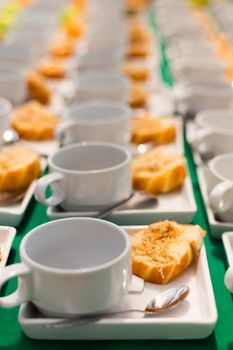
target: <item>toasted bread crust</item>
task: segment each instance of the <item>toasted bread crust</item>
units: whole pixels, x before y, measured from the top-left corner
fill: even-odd
[[[59,79],[64,78],[66,72],[65,71],[65,65],[64,60],[59,59],[55,58],[51,58],[43,60],[37,64],[37,71],[46,78],[50,78]]]
[[[132,171],[133,185],[134,189],[138,190],[142,190],[152,194],[165,193],[169,192],[177,188],[182,185],[186,176],[186,171],[185,162],[183,156],[169,152],[164,146],[160,146],[155,148],[143,155],[137,158],[132,160]]]
[[[130,96],[129,103],[132,108],[143,107],[145,107],[147,100],[148,97],[148,93],[145,87],[142,83],[136,83],[134,82],[131,86],[131,92]]]
[[[124,63],[122,69],[123,73],[133,80],[138,81],[144,81],[148,79],[150,75],[149,68],[142,63],[134,62],[134,60],[130,60],[125,62]]]
[[[0,150],[0,191],[18,191],[22,189],[26,189],[34,179],[38,178],[41,174],[41,170],[39,157],[36,152],[32,150],[22,146],[12,146],[10,147],[6,147]]]
[[[203,239],[205,235],[205,231],[198,225],[184,225],[171,221],[165,221],[152,224],[145,229],[143,229],[133,232],[131,236],[132,248],[132,269],[134,274],[142,278],[146,281],[152,282],[158,284],[165,284],[171,281],[185,270],[199,253]]]
[[[156,144],[165,144],[174,141],[176,136],[176,125],[173,117],[153,117],[148,114],[146,114],[140,117],[132,119],[132,141],[138,144],[143,143],[149,142],[153,142]]]
[[[45,140],[53,138],[55,128],[59,121],[58,117],[54,116],[51,112],[47,111],[42,105],[35,101],[31,101],[22,105],[16,109],[14,111],[12,115],[11,121],[11,125],[19,134],[21,138],[29,140]]]
[[[30,97],[33,98],[41,103],[46,105],[49,104],[52,97],[52,93],[48,85],[46,80],[42,75],[35,71],[31,71],[27,76],[27,78],[28,92]]]

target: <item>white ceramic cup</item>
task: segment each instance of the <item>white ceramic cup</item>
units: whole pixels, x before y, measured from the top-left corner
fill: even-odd
[[[102,70],[106,70],[110,72],[107,74],[112,74],[113,71],[120,70],[121,65],[122,61],[121,53],[117,51],[109,51],[111,50],[103,51],[96,50],[92,51],[88,51],[88,49],[87,48],[87,52],[82,55],[79,55],[76,60],[77,64],[77,70],[82,74],[86,74],[90,75],[90,73],[95,74],[97,73],[94,71]],[[105,74],[106,76],[106,73],[102,73]]]
[[[9,126],[9,124],[10,114],[12,110],[12,106],[10,102],[4,98],[0,97],[0,144],[1,146],[4,142],[3,141],[3,135]]]
[[[230,292],[233,293],[233,266],[231,265],[230,265],[225,274],[224,280],[225,284],[225,285]]]
[[[121,144],[125,144],[130,140],[131,130],[131,120],[132,112],[130,108],[122,104],[102,100],[104,101],[92,101],[85,103],[73,105],[68,110],[65,118],[58,126],[56,130],[56,137],[62,145],[76,142],[87,141],[106,141]]]
[[[192,146],[197,152],[202,153],[202,149],[209,154],[216,155],[223,153],[233,152],[233,112],[229,110],[214,109],[212,110],[204,110],[197,114],[195,118],[195,124],[197,125],[198,129],[192,142]]]
[[[91,74],[84,74],[80,75],[75,83],[75,102],[89,101],[98,99],[99,100],[111,100],[120,102],[127,103],[129,99],[130,88],[130,84],[129,80],[125,77],[119,74],[110,74],[95,73]]]
[[[54,206],[59,204],[66,210],[96,210],[104,208],[119,202],[129,197],[131,193],[131,172],[130,167],[131,153],[125,148],[115,144],[104,142],[83,142],[62,148],[48,159],[50,174],[43,177],[38,180],[35,191],[36,200],[48,206]],[[53,193],[49,198],[46,198],[46,190],[50,185]]]
[[[13,62],[11,63],[5,62],[0,64],[0,96],[1,96],[9,100],[11,103],[16,104],[23,103],[27,96],[27,91],[26,78],[27,70],[25,66],[20,63]]]
[[[213,78],[219,79],[224,81],[225,77],[226,68],[226,64],[220,60],[216,58],[212,58],[200,56],[198,57],[200,58],[188,57],[181,59],[179,58],[173,65],[173,69],[174,73],[178,78],[181,77],[185,78],[193,74],[197,74],[202,76],[202,78],[207,80]]]
[[[40,311],[46,315],[57,317],[72,317],[76,315],[101,312],[118,303],[124,295],[128,294],[131,277],[130,248],[130,241],[126,232],[118,226],[109,222],[91,218],[67,218],[44,224],[35,228],[24,237],[20,245],[20,251],[21,263],[10,265],[1,270],[0,281],[0,287],[13,277],[18,277],[19,283],[17,290],[13,293],[5,297],[0,297],[0,307],[10,308],[29,301],[35,304]]]
[[[216,184],[209,194],[209,202],[212,209],[215,214],[217,214],[220,219],[225,222],[233,222],[233,173],[232,169],[233,161],[233,153],[224,154],[214,157],[209,163],[209,169],[211,173]]]
[[[180,89],[181,87],[179,99],[185,104],[187,110],[191,113],[196,114],[204,109],[211,108],[211,109],[218,108],[230,108],[233,103],[233,90],[230,84],[225,83],[219,79],[214,79],[216,78],[205,80],[198,76],[190,77],[183,82],[181,82]]]
[[[10,44],[8,45],[3,43],[0,47],[0,60],[7,60],[15,62],[20,62],[24,65],[28,66],[34,64],[37,57],[35,50],[32,49],[34,48],[25,47],[24,45]]]

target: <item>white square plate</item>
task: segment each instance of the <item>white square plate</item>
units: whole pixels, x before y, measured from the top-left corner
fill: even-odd
[[[197,173],[200,187],[202,195],[205,205],[207,214],[212,236],[215,238],[221,238],[222,234],[227,231],[233,231],[233,223],[222,222],[217,220],[215,216],[208,203],[208,194],[209,194],[211,190],[216,184],[213,183],[213,177],[210,176],[210,172],[209,171],[208,166],[204,165],[197,168]]]
[[[16,233],[16,229],[12,227],[6,226],[0,226],[0,246],[2,258],[0,262],[0,270],[5,266],[9,255],[12,244],[13,241]]]
[[[199,257],[190,265],[188,269],[173,281],[166,285],[157,285],[146,282],[142,294],[128,294],[122,301],[117,309],[140,308],[144,308],[154,295],[167,289],[184,284],[190,286],[190,293],[187,298],[182,304],[166,313],[148,317],[133,313],[109,317],[98,321],[80,325],[80,323],[69,328],[48,328],[46,324],[55,322],[57,319],[49,319],[40,314],[37,310],[31,303],[27,303],[21,306],[19,314],[19,322],[23,330],[28,337],[36,339],[79,340],[101,340],[116,339],[120,340],[133,339],[201,339],[209,336],[214,329],[217,319],[217,312],[215,302],[207,261],[205,248],[203,244]],[[142,227],[131,226],[133,227],[124,227],[129,233]]]

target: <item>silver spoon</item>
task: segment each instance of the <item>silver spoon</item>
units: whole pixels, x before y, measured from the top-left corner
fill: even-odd
[[[145,315],[153,315],[163,313],[179,305],[188,295],[190,290],[187,285],[180,285],[182,286],[172,288],[165,291],[156,295],[147,305],[144,309],[130,309],[115,311],[107,313],[102,313],[91,315],[83,315],[76,317],[72,319],[61,319],[61,320],[46,324],[46,328],[59,328],[70,327],[74,326],[78,324],[86,324],[86,323],[98,321],[106,317],[111,316],[132,312],[141,313]]]
[[[3,140],[5,145],[9,145],[15,143],[19,141],[19,135],[15,130],[11,129],[6,129],[8,130],[4,131],[3,136]]]
[[[136,202],[133,206],[134,209],[144,209],[152,206],[154,207],[158,202],[158,198],[155,196],[145,192],[141,191],[134,191],[136,192],[132,192],[129,197],[107,208],[102,211],[98,212],[99,213],[94,216],[97,218],[103,218],[107,215],[112,213],[112,211],[118,208],[124,204],[129,202],[132,198],[139,194],[140,196]]]

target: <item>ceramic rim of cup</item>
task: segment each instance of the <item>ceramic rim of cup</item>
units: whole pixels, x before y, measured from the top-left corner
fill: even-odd
[[[6,65],[1,67],[1,59],[0,62],[0,81],[14,81],[20,79],[21,81],[21,79],[25,80],[27,69],[28,68],[24,65],[18,64],[18,66],[15,62],[9,63],[11,62],[6,63]]]
[[[217,171],[215,168],[216,163],[220,160],[229,158],[230,159],[233,161],[233,153],[225,153],[214,157],[213,159],[209,161],[209,164],[208,164],[211,171],[215,176],[223,181],[229,182],[233,184],[233,180],[228,179]]]
[[[219,109],[218,111],[213,109],[206,109],[208,110],[204,110],[196,114],[195,121],[198,127],[200,124],[200,128],[208,128],[212,131],[222,134],[231,135],[233,136],[233,112],[232,112],[229,110],[225,110]],[[212,114],[213,118],[219,115],[219,119],[222,120],[223,116],[222,117],[221,113],[226,116],[227,113],[231,114],[231,118],[230,116],[227,116],[227,119],[232,118],[232,129],[227,129],[227,127],[225,128],[222,126],[213,125],[209,124],[202,119],[204,119],[210,115]],[[220,116],[221,114],[221,118]],[[203,125],[202,123],[203,121]]]
[[[89,102],[77,103],[70,106],[68,110],[66,115],[69,120],[75,121],[80,125],[105,125],[114,124],[131,118],[132,112],[131,108],[126,105],[122,103],[114,103],[114,101],[108,100],[92,100]],[[107,108],[114,108],[119,111],[119,116],[110,117],[108,118],[96,117],[96,121],[94,118],[90,118],[90,120],[84,118],[74,117],[70,115],[73,113],[82,113],[82,111],[87,110],[85,111],[97,109],[100,107],[102,110],[106,107]]]
[[[56,170],[57,172],[61,172],[67,174],[86,174],[84,173],[93,174],[97,174],[109,172],[116,170],[126,165],[132,159],[131,154],[129,150],[124,147],[114,143],[98,141],[85,141],[81,142],[75,143],[69,146],[67,146],[59,150],[49,157],[48,162],[49,166]],[[54,158],[59,154],[66,153],[68,154],[70,149],[73,149],[82,147],[84,146],[93,146],[97,147],[99,146],[108,147],[116,149],[120,151],[125,154],[125,158],[122,162],[115,165],[109,167],[96,170],[72,170],[64,168],[55,164],[54,162]]]
[[[20,257],[25,261],[31,266],[41,269],[45,270],[47,272],[51,272],[54,274],[60,274],[71,275],[75,273],[80,275],[87,274],[91,274],[91,273],[106,269],[114,265],[124,257],[128,254],[131,248],[130,240],[128,235],[123,228],[115,224],[105,220],[94,218],[78,217],[80,218],[66,218],[53,221],[45,223],[36,227],[26,234],[22,241],[20,245]],[[72,221],[80,221],[84,222],[85,221],[100,222],[109,227],[109,229],[113,228],[118,230],[125,239],[125,246],[122,252],[116,257],[106,262],[96,266],[88,267],[84,269],[72,269],[56,268],[47,266],[37,262],[30,258],[26,251],[27,240],[33,235],[44,229],[49,226],[51,227],[57,225],[61,222],[61,223],[66,222],[68,223]],[[66,227],[68,228],[69,223]]]
[[[75,86],[77,91],[79,89],[85,92],[87,91],[92,93],[97,91],[98,92],[103,90],[104,91],[111,92],[116,90],[121,92],[123,85],[127,88],[129,88],[129,86],[130,82],[128,78],[122,75],[106,74],[96,73],[92,73],[94,74],[84,74],[78,79],[77,80]],[[104,89],[99,87],[98,82],[99,84],[102,80],[106,79],[106,80],[108,84],[104,86]],[[113,80],[112,82],[111,84],[111,80]],[[93,87],[93,83],[95,84]]]

